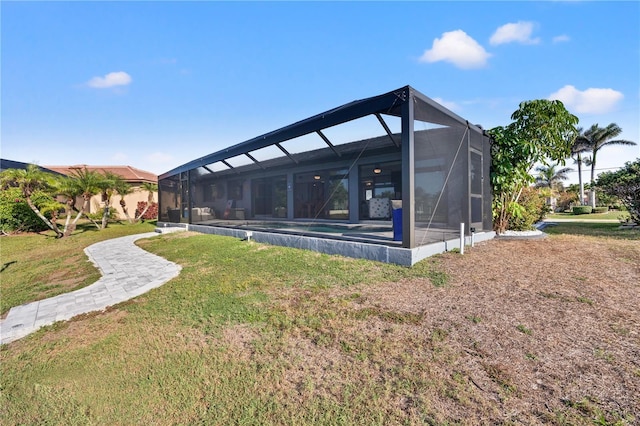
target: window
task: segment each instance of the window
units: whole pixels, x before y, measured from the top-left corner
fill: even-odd
[[[242,200],[243,198],[243,181],[241,180],[230,180],[228,183],[228,197],[229,199],[238,200]]]
[[[294,175],[294,217],[299,218],[309,218],[314,219],[321,218],[339,220],[347,220],[349,216],[348,169],[335,169],[333,170],[324,170],[311,173],[302,173]]]
[[[208,183],[203,185],[203,200],[207,202],[211,202],[220,199],[224,198],[224,186],[218,182]]]

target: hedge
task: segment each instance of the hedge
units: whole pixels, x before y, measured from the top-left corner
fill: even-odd
[[[592,212],[592,207],[590,206],[574,206],[573,209],[573,213],[574,215],[589,214]]]
[[[601,207],[595,207],[595,208],[592,213],[607,213],[609,210],[608,206],[603,206]]]

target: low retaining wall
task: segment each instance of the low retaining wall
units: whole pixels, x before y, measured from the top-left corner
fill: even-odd
[[[258,231],[202,225],[168,223],[158,222],[159,232],[174,227],[184,228],[188,230],[201,233],[228,236],[241,239],[250,239],[260,243],[310,250],[322,253],[356,258],[360,258],[405,266],[412,266],[416,263],[430,256],[455,249],[460,249],[460,242],[459,238],[426,245],[411,249],[382,245],[307,236]],[[474,242],[486,241],[495,237],[495,232],[474,233]],[[465,245],[471,245],[471,237],[467,236],[465,240]]]

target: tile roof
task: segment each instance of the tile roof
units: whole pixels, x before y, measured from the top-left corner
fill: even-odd
[[[158,180],[156,175],[150,172],[125,165],[91,165],[79,164],[81,165],[61,166],[45,166],[46,168],[66,175],[70,175],[74,169],[82,169],[86,168],[87,170],[101,172],[101,173],[107,171],[122,176],[124,180],[130,183],[135,182],[144,182],[157,183]]]

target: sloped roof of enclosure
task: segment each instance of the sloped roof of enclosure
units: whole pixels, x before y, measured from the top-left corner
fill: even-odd
[[[400,148],[400,141],[397,134],[392,134],[382,116],[387,115],[398,117],[402,117],[402,105],[408,102],[421,103],[421,108],[415,108],[415,119],[435,124],[447,126],[457,123],[467,125],[467,121],[416,90],[410,86],[405,86],[396,90],[376,96],[351,102],[243,142],[191,161],[160,175],[159,180],[190,170],[202,167],[208,170],[207,166],[217,162],[221,162],[233,169],[225,160],[238,156],[245,155],[260,167],[265,167],[252,156],[251,152],[267,147],[275,145],[286,155],[290,161],[297,163],[296,156],[289,153],[280,143],[312,133],[317,133],[339,157],[341,153],[321,131],[325,129],[370,115],[375,115],[387,134],[388,143]]]

